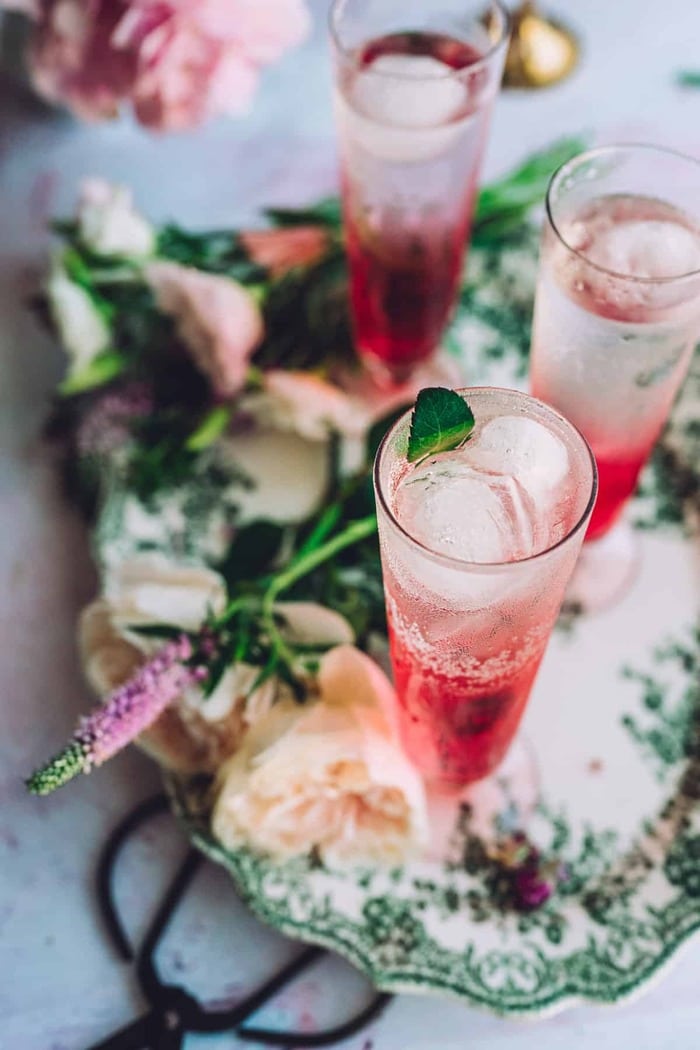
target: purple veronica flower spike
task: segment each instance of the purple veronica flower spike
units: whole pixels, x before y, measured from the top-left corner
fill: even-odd
[[[187,686],[206,677],[206,669],[185,663],[194,655],[191,640],[184,634],[165,646],[129,680],[112,694],[107,701],[90,715],[81,719],[70,743],[48,763],[33,774],[27,782],[28,791],[37,795],[47,795],[66,783],[79,773],[87,773],[107,760],[133,740],[156,720],[169,704],[175,700]]]
[[[81,421],[76,434],[76,443],[79,456],[106,455],[126,444],[132,436],[131,425],[135,420],[145,417],[153,410],[153,399],[147,387],[143,384],[133,383],[116,393],[106,394],[93,405]]]

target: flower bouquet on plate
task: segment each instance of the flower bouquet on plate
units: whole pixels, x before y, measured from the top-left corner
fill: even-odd
[[[347,315],[343,245],[338,203],[332,199],[303,210],[271,210],[269,229],[194,233],[169,224],[157,231],[135,208],[128,190],[90,178],[82,186],[75,217],[54,227],[62,242],[37,305],[61,339],[69,360],[49,428],[61,440],[68,488],[93,523],[104,592],[80,617],[79,642],[85,673],[104,704],[81,722],[67,748],[29,780],[30,790],[41,795],[100,764],[133,739],[173,772],[211,776],[212,826],[221,843],[244,843],[280,858],[316,850],[323,859],[400,861],[425,844],[427,824],[424,786],[398,745],[391,684],[370,653],[382,659],[386,630],[370,464],[389,422],[428,384],[457,385],[460,373],[457,355],[444,354],[401,387],[383,391],[363,372],[354,355]],[[576,147],[566,141],[482,192],[474,241],[521,234],[522,219],[556,161]],[[284,479],[270,461],[284,456]]]

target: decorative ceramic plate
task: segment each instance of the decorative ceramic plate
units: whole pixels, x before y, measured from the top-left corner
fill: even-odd
[[[196,845],[227,868],[244,898],[259,917],[288,935],[336,950],[365,972],[377,986],[392,991],[447,994],[503,1015],[540,1016],[583,1001],[611,1003],[640,992],[654,980],[700,925],[700,634],[698,627],[700,448],[700,372],[697,359],[670,427],[629,511],[640,547],[639,573],[622,602],[591,617],[566,615],[555,632],[529,704],[520,739],[503,769],[461,801],[432,799],[435,840],[429,856],[400,870],[329,871],[308,858],[280,865],[247,852],[227,853],[212,837],[207,820],[207,793],[201,782],[168,780],[173,804]],[[461,356],[466,383],[524,384],[535,269],[535,241],[529,234],[503,252],[472,251],[470,278],[447,349]],[[124,556],[123,546],[201,553],[215,539],[222,502],[220,489],[208,502],[205,473],[198,493],[184,493],[181,505],[134,511],[116,493],[97,540],[103,557]],[[514,893],[518,870],[508,863],[522,826],[542,858],[550,858],[555,890],[543,904]]]

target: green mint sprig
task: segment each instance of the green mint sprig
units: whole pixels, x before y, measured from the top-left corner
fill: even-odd
[[[416,402],[411,421],[407,457],[410,462],[415,462],[430,455],[458,448],[467,440],[474,427],[474,416],[467,402],[456,392],[447,388],[436,387],[421,389]]]

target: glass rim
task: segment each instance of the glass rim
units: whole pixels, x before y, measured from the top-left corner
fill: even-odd
[[[441,565],[458,571],[479,572],[508,571],[511,567],[534,564],[540,559],[544,559],[574,538],[587,523],[596,501],[599,481],[596,460],[588,442],[577,426],[551,406],[527,393],[511,388],[488,386],[458,387],[455,392],[462,396],[470,392],[514,395],[535,404],[560,421],[577,435],[586,451],[591,469],[591,490],[584,509],[574,525],[555,543],[524,558],[495,562],[475,562],[452,556],[436,550],[414,537],[398,520],[387,500],[380,479],[380,468],[388,445],[395,432],[413,411],[413,405],[397,419],[384,436],[377,450],[372,471],[376,497],[390,522],[399,532],[420,554]]]
[[[479,59],[460,70],[450,69],[443,73],[419,76],[370,69],[366,70],[373,75],[387,79],[423,82],[433,82],[459,77],[465,73],[484,68],[497,53],[507,44],[512,24],[512,19],[510,13],[502,0],[488,0],[491,7],[497,10],[502,20],[500,36]],[[350,62],[357,66],[356,52],[347,48],[341,41],[337,18],[340,8],[349,2],[346,0],[332,0],[328,15],[328,26],[332,42],[339,53]]]
[[[613,270],[593,261],[582,251],[572,246],[566,239],[554,218],[552,197],[560,182],[582,161],[601,156],[628,151],[649,151],[650,153],[677,159],[697,167],[700,178],[700,160],[678,150],[646,143],[621,143],[591,148],[576,155],[563,163],[553,173],[548,184],[545,203],[547,218],[552,229],[560,242],[566,250],[597,271],[617,280],[647,285],[661,285],[688,280],[700,275],[700,265],[692,270],[677,274],[659,277],[644,277]]]

